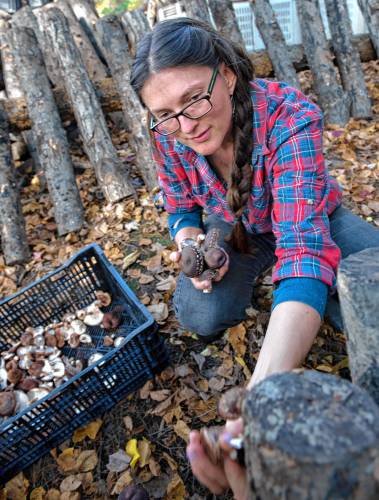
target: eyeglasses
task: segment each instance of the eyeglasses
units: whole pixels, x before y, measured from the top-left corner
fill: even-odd
[[[216,80],[218,72],[217,67],[213,71],[211,79],[206,95],[198,99],[186,106],[179,112],[164,119],[156,123],[155,124],[152,116],[150,122],[150,130],[155,131],[162,135],[169,135],[177,132],[180,128],[179,116],[184,116],[190,119],[199,119],[212,110],[212,104],[210,100],[211,96]]]

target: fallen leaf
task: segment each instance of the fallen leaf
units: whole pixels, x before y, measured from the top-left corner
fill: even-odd
[[[25,478],[22,472],[16,475],[16,476],[6,483],[5,488],[7,492],[7,499],[12,500],[20,500],[26,498],[29,485],[29,481]]]
[[[133,430],[133,422],[131,417],[129,416],[125,416],[124,418],[123,416],[123,421],[126,428],[126,429],[130,431]]]
[[[165,500],[182,500],[185,498],[186,492],[184,484],[182,480],[178,474],[175,474],[175,475],[170,482],[167,488],[167,492],[165,497]]]
[[[88,437],[93,440],[95,439],[100,428],[102,424],[102,419],[98,419],[94,421],[83,427],[76,430],[75,431],[73,435],[72,440],[74,443],[78,443],[82,441],[87,437]]]
[[[109,471],[116,472],[121,472],[127,469],[131,461],[131,459],[129,455],[124,451],[120,449],[115,453],[110,455],[108,459],[108,463],[106,466]]]
[[[175,289],[176,284],[176,280],[174,276],[170,275],[165,279],[161,280],[160,279],[156,285],[156,289],[159,291],[170,291]]]
[[[333,372],[333,367],[323,364],[321,364],[316,366],[316,370],[329,373]]]
[[[75,491],[71,492],[63,492],[60,497],[60,500],[80,500],[81,495],[80,494],[79,492]]]
[[[168,307],[166,303],[162,302],[158,304],[148,305],[147,308],[157,322],[162,322],[166,320],[168,316]]]
[[[81,472],[85,472],[92,471],[96,466],[98,462],[98,458],[95,450],[83,450],[79,455],[77,461],[77,470]]]
[[[153,382],[150,380],[148,380],[145,384],[140,390],[139,393],[139,397],[142,399],[146,399],[149,397],[153,387]]]
[[[137,446],[137,439],[132,439],[127,442],[126,447],[126,453],[130,456],[131,460],[130,465],[133,470],[140,459],[140,455]]]
[[[148,465],[150,470],[153,475],[154,476],[158,477],[161,473],[161,469],[159,463],[152,457],[150,457]]]
[[[179,420],[174,426],[173,428],[175,433],[185,441],[188,443],[189,439],[190,428],[188,426],[183,420]]]
[[[245,377],[249,381],[252,375],[243,358],[241,357],[236,356],[235,359],[238,363],[242,366]]]
[[[231,345],[236,355],[243,357],[246,351],[245,339],[246,333],[246,329],[243,323],[237,325],[228,329],[228,341]]]
[[[162,454],[162,458],[166,460],[167,463],[172,471],[176,471],[178,468],[178,466],[176,462],[167,452],[163,452]]]
[[[133,478],[131,475],[130,471],[125,471],[118,479],[111,493],[112,495],[116,495],[120,494],[123,489],[127,486],[131,484],[133,480]]]
[[[159,254],[147,259],[140,263],[150,272],[154,273],[158,273],[162,271],[162,267],[161,262],[162,262],[162,258],[161,254]]]
[[[75,472],[77,471],[77,463],[76,461],[79,454],[79,450],[75,450],[74,448],[66,448],[56,459],[57,463],[60,468],[64,473]]]
[[[60,490],[62,493],[65,492],[72,492],[77,490],[81,486],[82,482],[78,479],[76,475],[69,475],[71,476],[67,476],[61,483],[60,486]]]
[[[139,280],[138,280],[140,284],[144,285],[145,284],[152,283],[150,282],[154,281],[154,277],[150,275],[142,274],[141,273]]]
[[[128,268],[131,265],[136,262],[140,255],[140,253],[138,250],[134,250],[136,251],[132,252],[126,256],[123,260],[122,269],[124,270]]]
[[[145,439],[138,441],[138,451],[140,455],[139,464],[141,468],[145,466],[149,461],[151,454],[151,450],[149,441]]]
[[[165,400],[170,396],[171,392],[169,389],[161,389],[163,390],[154,391],[150,392],[150,398],[155,401],[163,401]]]
[[[224,378],[220,378],[212,377],[209,381],[209,388],[214,391],[221,392],[225,385],[225,380]]]
[[[60,500],[61,496],[61,492],[59,490],[55,489],[49,489],[46,494],[46,496],[44,500]]]
[[[38,487],[34,489],[33,489],[30,494],[30,500],[45,500],[46,496],[46,490],[42,487]]]

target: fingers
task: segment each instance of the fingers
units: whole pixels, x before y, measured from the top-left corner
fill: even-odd
[[[229,260],[229,256],[226,251],[222,248],[221,248],[224,252],[226,256],[226,260],[223,266],[220,269],[219,267],[217,275],[214,279],[215,282],[219,281],[222,279],[229,269],[229,265],[230,261]]]
[[[179,251],[175,251],[170,253],[169,257],[172,262],[176,262],[176,263],[180,261],[181,257],[181,252]]]
[[[213,494],[221,494],[230,486],[227,480],[222,466],[216,466],[211,462],[205,453],[200,441],[200,437],[198,431],[191,431],[189,444],[187,448],[187,455],[189,459],[193,473],[199,481],[207,487]]]
[[[242,418],[239,418],[235,420],[230,420],[226,421],[225,427],[225,431],[221,434],[220,439],[220,444],[221,448],[228,452],[234,449],[230,445],[230,441],[231,439],[240,435],[243,433],[243,422]]]
[[[198,278],[191,278],[191,281],[194,287],[199,290],[207,290],[211,288],[212,286],[212,282],[209,280],[200,281]]]
[[[236,462],[228,457],[225,457],[224,462],[224,471],[234,495],[234,500],[247,500],[248,496],[248,485],[247,478],[246,469],[242,467]]]

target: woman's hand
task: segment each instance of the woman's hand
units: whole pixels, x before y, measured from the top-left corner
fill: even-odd
[[[221,280],[229,269],[229,255],[223,250],[226,256],[226,260],[222,267],[217,270],[217,275],[212,281],[208,280],[200,280],[198,277],[194,278],[190,278],[193,285],[196,289],[201,290],[211,290],[213,281],[216,282],[221,281]],[[169,258],[174,262],[179,264],[181,257],[181,251],[178,250],[171,253]]]
[[[220,445],[225,451],[223,465],[214,465],[206,455],[201,443],[199,432],[195,431],[191,431],[189,444],[187,448],[187,455],[190,461],[193,473],[201,483],[205,485],[213,494],[220,494],[231,487],[235,500],[247,500],[247,495],[248,487],[246,475],[246,470],[228,456],[232,449],[229,444],[231,438],[240,435],[243,429],[242,419],[226,421],[225,431],[220,438]]]

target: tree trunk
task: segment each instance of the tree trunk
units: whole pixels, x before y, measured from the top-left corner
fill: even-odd
[[[119,96],[112,79],[108,78],[100,82],[98,82],[94,85],[96,94],[105,113],[109,112],[120,111],[122,108]],[[24,98],[5,100],[3,104],[5,109],[9,115],[9,121],[12,128],[23,130],[27,130],[32,126],[27,109],[25,100]],[[53,92],[55,101],[57,103],[62,122],[65,122],[74,120],[74,112],[69,98],[65,89],[61,88],[55,88]]]
[[[121,17],[121,23],[128,40],[128,43],[130,54],[134,57],[136,53],[136,49],[139,42],[143,36],[151,30],[148,20],[144,13],[141,10],[137,9],[136,10],[124,12]]]
[[[349,256],[341,262],[338,273],[337,283],[342,313],[347,333],[347,343],[350,369],[353,382],[359,385],[367,391],[379,406],[379,307],[379,247],[367,249]]]
[[[22,97],[23,95],[18,79],[15,68],[14,58],[12,52],[12,48],[10,36],[10,26],[8,22],[0,19],[0,42],[1,54],[2,70],[6,93],[8,98],[15,99]]]
[[[332,61],[332,56],[329,50],[328,45],[323,26],[318,1],[312,0],[296,0],[297,9],[300,22],[303,44],[309,65],[312,71],[316,92],[319,98],[320,105],[325,114],[326,122],[343,126],[349,121],[349,98],[338,82],[338,75]]]
[[[288,51],[285,39],[277,20],[276,16],[271,5],[268,0],[250,0],[254,12],[256,25],[264,42],[273,65],[276,78],[283,81],[296,88],[301,88],[296,75],[296,72],[291,62]]]
[[[366,392],[343,379],[313,371],[300,371],[273,375],[256,386],[248,395],[244,405],[243,414],[245,425],[244,432],[245,458],[250,489],[250,499],[271,500],[322,500],[326,499],[373,500],[379,497],[379,482],[375,479],[379,455],[379,409]]]
[[[15,26],[12,30],[15,55],[19,77],[26,99],[28,108],[33,124],[33,133],[36,143],[39,159],[46,177],[49,192],[54,208],[54,217],[57,224],[58,234],[62,235],[80,229],[83,224],[83,209],[71,162],[68,143],[54,100],[36,37],[29,28],[19,28]]]
[[[108,16],[100,19],[97,23],[96,27],[101,39],[102,45],[106,51],[107,61],[120,96],[129,131],[129,142],[136,154],[136,165],[148,189],[151,190],[158,185],[155,166],[152,159],[149,135],[146,123],[146,112],[141,105],[138,98],[130,84],[130,77],[132,61],[129,52],[126,38],[119,21],[116,16]]]
[[[90,78],[93,82],[97,82],[107,77],[108,75],[107,69],[101,61],[82,26],[75,16],[67,0],[55,0],[57,1],[45,5],[39,12],[42,17],[41,22],[47,10],[59,8],[66,18],[69,25],[69,29],[81,56],[84,65]]]
[[[1,205],[0,216],[0,227],[1,243],[4,256],[7,265],[12,265],[27,261],[31,255],[27,244],[24,219],[23,219],[19,194],[15,179],[13,166],[11,158],[10,144],[8,130],[8,123],[6,113],[0,108],[0,200]]]
[[[186,13],[188,17],[202,21],[212,26],[212,23],[208,7],[206,0],[187,0],[184,4],[184,8]]]
[[[348,92],[351,106],[351,115],[355,118],[368,118],[372,117],[371,103],[365,83],[363,71],[360,60],[359,53],[352,41],[352,29],[348,10],[346,0],[325,0],[325,2],[332,38],[332,42],[344,89]]]
[[[115,202],[136,192],[130,182],[126,166],[122,164],[112,143],[105,119],[91,82],[81,60],[80,55],[69,30],[67,20],[59,9],[51,8],[44,14],[44,26],[51,40],[56,56],[59,60],[64,80],[74,111],[77,123],[82,135],[84,148],[95,170],[98,183],[102,189],[108,201]]]
[[[50,80],[53,85],[58,85],[61,79],[57,62],[52,55],[45,33],[41,31],[37,17],[34,15],[33,11],[28,5],[15,12],[11,20],[12,26],[24,27],[32,29],[38,41],[39,46],[42,53],[43,54],[44,64]]]
[[[95,29],[95,25],[99,18],[94,3],[90,0],[67,0],[71,8],[91,43],[95,49],[98,56],[102,61],[102,62],[106,64],[106,60],[105,55],[98,36]]]
[[[358,3],[367,24],[371,39],[373,44],[378,58],[379,58],[379,0],[358,0]]]
[[[209,7],[211,11],[216,25],[221,34],[233,42],[242,47],[245,48],[244,40],[243,40],[238,24],[235,12],[233,6],[233,2],[230,0],[209,0]]]

